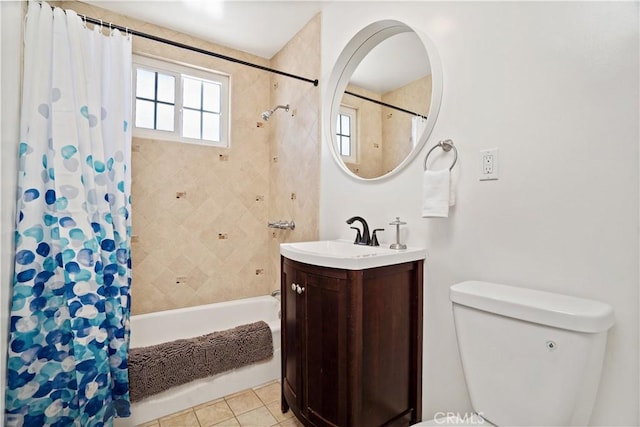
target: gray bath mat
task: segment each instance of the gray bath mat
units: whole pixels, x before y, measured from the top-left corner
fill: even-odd
[[[131,348],[129,354],[129,364],[130,400],[134,402],[178,385],[271,358],[273,354],[272,332],[266,322],[260,321],[224,331],[216,332],[198,337],[178,340],[146,347]]]

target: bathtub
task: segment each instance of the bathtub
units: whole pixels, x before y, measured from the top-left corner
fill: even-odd
[[[280,321],[279,317],[280,301],[272,296],[263,296],[232,301],[133,316],[131,318],[131,347],[142,347],[183,338],[193,337],[261,320],[269,324],[273,335],[274,355],[272,359],[209,377],[200,379],[159,393],[132,404],[130,418],[116,418],[114,425],[118,427],[131,427],[234,393],[280,378]]]

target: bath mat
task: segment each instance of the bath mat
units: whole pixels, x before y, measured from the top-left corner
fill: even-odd
[[[135,402],[178,385],[271,358],[273,354],[272,332],[264,320],[227,330],[187,339],[182,339],[150,346],[130,349],[128,366],[130,387],[130,401]]]

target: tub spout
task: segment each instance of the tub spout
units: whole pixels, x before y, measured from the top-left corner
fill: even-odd
[[[281,290],[279,289],[277,289],[271,292],[271,296],[275,298],[279,301],[281,302]],[[281,308],[278,312],[278,318],[281,319]]]

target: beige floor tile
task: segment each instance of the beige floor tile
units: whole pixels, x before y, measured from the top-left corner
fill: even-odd
[[[266,407],[279,423],[280,422],[290,418],[294,416],[292,411],[290,410],[283,414],[281,410],[280,400],[269,403]]]
[[[196,411],[201,408],[215,404],[219,402],[224,401],[224,397],[217,399],[192,407]]]
[[[276,382],[254,389],[255,394],[256,393],[263,403],[267,404],[280,399],[281,393],[281,386],[279,382]]]
[[[263,404],[256,394],[252,390],[248,390],[242,393],[234,395],[229,398],[225,398],[227,403],[236,416],[237,416],[257,408],[264,405]]]
[[[200,427],[197,417],[192,409],[187,410],[183,411],[164,417],[159,420],[160,427]]]
[[[262,406],[261,407],[245,413],[237,417],[241,427],[270,427],[277,423],[276,419],[273,416],[266,407]]]
[[[240,425],[236,418],[235,417],[230,419],[229,419],[222,422],[214,425],[213,427],[240,427]]]
[[[234,417],[234,414],[224,399],[212,404],[205,406],[201,405],[194,409],[196,416],[202,427],[208,427],[229,419]]]
[[[137,427],[159,427],[160,425],[158,420],[154,420],[154,421],[149,422],[136,426]]]
[[[293,417],[281,422],[280,421],[280,426],[285,427],[304,427],[304,425],[298,421],[295,417]]]
[[[244,390],[228,395],[224,396],[223,399],[227,400],[231,398],[232,398],[245,394],[245,393],[250,390]]]

